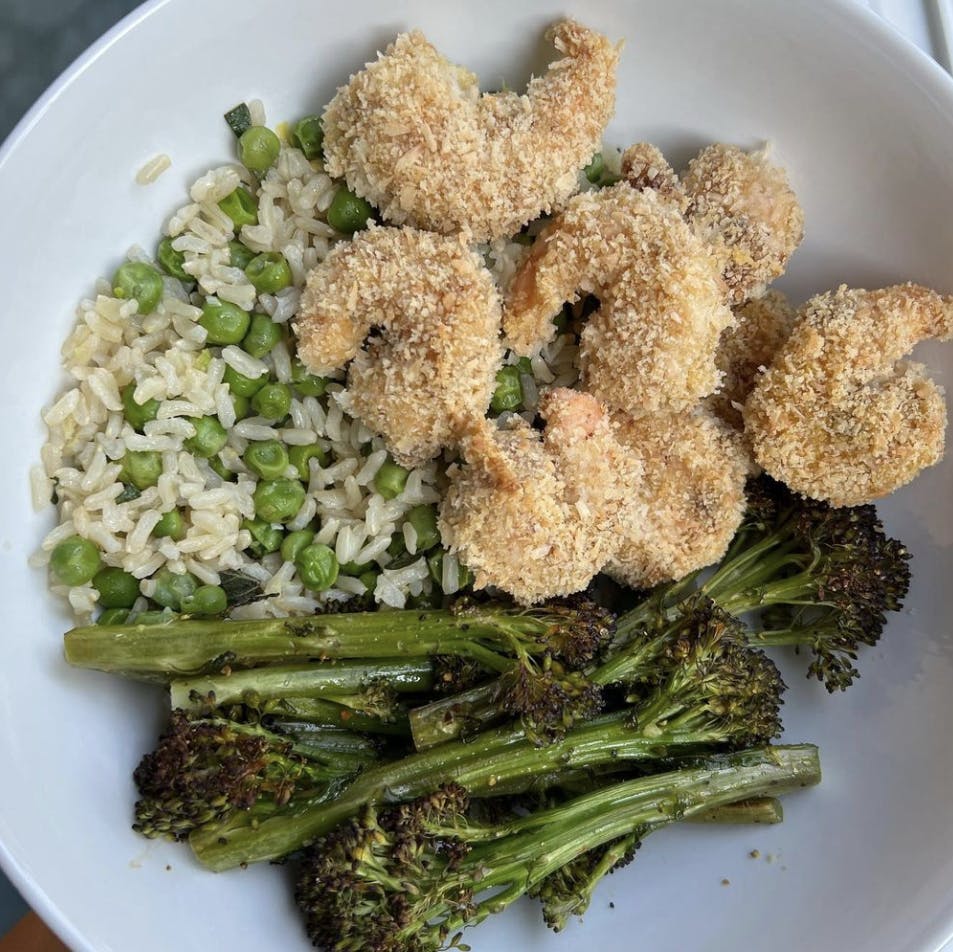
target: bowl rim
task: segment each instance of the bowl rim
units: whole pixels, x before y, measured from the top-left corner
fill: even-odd
[[[847,28],[862,31],[886,52],[895,57],[895,66],[906,70],[910,80],[914,80],[924,94],[931,95],[953,115],[953,76],[933,58],[868,6],[866,0],[806,0],[801,6],[808,16],[811,9],[823,5],[828,14],[834,12]],[[121,19],[75,58],[47,87],[0,144],[0,176],[15,151],[27,138],[61,94],[112,47],[159,10],[180,0],[146,0]],[[31,908],[59,938],[76,952],[97,952],[85,936],[81,934],[29,870],[25,858],[15,856],[13,850],[0,839],[0,868]],[[923,952],[939,952],[953,944],[953,902],[947,920],[928,940],[930,944]]]

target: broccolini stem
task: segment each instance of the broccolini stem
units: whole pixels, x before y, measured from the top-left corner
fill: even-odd
[[[176,678],[220,670],[227,665],[234,668],[317,659],[422,658],[437,654],[454,654],[475,659],[494,671],[506,671],[521,643],[545,638],[556,626],[574,623],[572,608],[525,608],[471,605],[453,610],[362,612],[236,621],[175,619],[161,625],[92,625],[73,629],[65,635],[65,656],[72,665],[132,676]]]
[[[494,678],[465,691],[412,709],[409,714],[410,729],[416,749],[421,751],[460,737],[476,733],[500,721],[504,716],[500,701],[504,693],[504,681],[500,678]]]
[[[281,698],[331,698],[343,695],[354,695],[378,681],[384,681],[391,690],[402,692],[425,692],[433,687],[433,672],[431,662],[424,660],[378,660],[371,662],[354,662],[316,663],[300,666],[267,667],[233,672],[229,675],[207,676],[171,682],[170,689],[172,707],[190,711],[203,710],[211,706],[245,703],[253,704]]]
[[[277,727],[281,728],[285,720],[304,722],[319,726],[342,728],[362,734],[372,734],[405,736],[410,732],[406,715],[399,715],[391,719],[385,719],[353,709],[337,701],[323,698],[282,698],[261,702],[257,709],[259,716],[266,719],[273,719]]]
[[[783,822],[783,807],[781,801],[775,797],[756,797],[722,805],[689,818],[692,822],[723,825],[773,825]]]
[[[246,863],[278,859],[314,840],[357,812],[367,803],[390,803],[411,800],[452,781],[466,788],[473,797],[507,795],[557,783],[561,772],[623,761],[642,761],[683,754],[726,740],[723,727],[708,723],[692,723],[688,715],[679,718],[679,725],[671,728],[653,721],[643,730],[631,726],[631,711],[623,710],[588,721],[547,746],[536,747],[522,729],[509,727],[483,733],[469,741],[442,745],[369,770],[357,777],[334,801],[309,807],[305,802],[294,810],[276,814],[250,827],[241,817],[223,824],[211,824],[195,832],[189,839],[199,861],[217,872]]]

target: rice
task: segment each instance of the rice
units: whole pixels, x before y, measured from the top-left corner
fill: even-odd
[[[161,153],[148,160],[138,171],[135,177],[136,184],[145,185],[150,184],[157,180],[172,164],[171,159],[167,154]]]

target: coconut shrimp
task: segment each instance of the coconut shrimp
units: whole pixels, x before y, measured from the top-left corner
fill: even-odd
[[[585,388],[615,409],[647,411],[685,409],[716,388],[720,379],[714,360],[720,335],[733,320],[714,258],[673,206],[651,192],[641,193],[624,183],[579,195],[541,233],[510,286],[504,310],[504,329],[509,345],[520,354],[531,354],[550,341],[556,330],[552,320],[566,301],[576,301],[582,293],[594,294],[601,303],[582,330],[580,361]]]
[[[953,300],[911,283],[873,291],[841,288],[810,299],[798,313],[796,328],[752,391],[744,409],[744,422],[758,463],[772,476],[802,494],[840,506],[863,504],[887,494],[910,481],[920,470],[939,461],[943,453],[946,411],[941,389],[926,374],[923,366],[901,360],[921,339],[953,337]]]
[[[418,31],[400,35],[378,60],[353,76],[328,105],[323,118],[325,164],[330,176],[344,177],[352,190],[378,207],[386,220],[442,233],[468,229],[477,243],[513,235],[525,224],[564,202],[578,188],[578,173],[599,149],[603,130],[615,108],[615,70],[620,50],[604,37],[571,20],[558,22],[547,35],[561,55],[543,76],[532,80],[524,96],[511,91],[480,95],[477,76],[449,62]]]
[[[622,177],[638,190],[655,190],[683,212],[701,238],[710,244],[718,258],[728,291],[730,303],[736,305],[763,294],[771,281],[783,274],[789,258],[803,238],[803,212],[782,168],[771,164],[764,150],[748,153],[734,146],[716,143],[704,149],[690,162],[680,181],[658,148],[646,143],[639,143],[627,149],[622,158]]]
[[[500,428],[491,420],[474,420],[462,442],[464,464],[450,467],[450,484],[440,509],[441,538],[475,574],[476,588],[491,586],[507,591],[523,605],[582,590],[610,557],[620,535],[630,534],[644,521],[639,464],[619,446],[606,410],[592,395],[558,388],[545,395],[539,408],[547,423],[543,437],[519,416],[510,417]]]
[[[406,228],[373,228],[338,246],[310,273],[295,325],[299,356],[312,373],[325,374],[350,364],[347,380],[349,410],[382,436],[393,456],[404,465],[417,465],[455,443],[457,427],[470,416],[482,417],[490,401],[503,352],[499,341],[501,306],[493,281],[481,258],[470,250],[462,238],[441,236]],[[364,342],[373,328],[381,333]]]
[[[634,588],[646,588],[664,581],[682,578],[691,572],[716,562],[723,556],[743,517],[745,506],[745,482],[749,473],[748,456],[739,435],[702,407],[687,412],[650,414],[638,417],[614,414],[617,438],[630,455],[641,462],[643,493],[648,504],[642,521],[621,534],[615,556],[606,568],[607,574]]]
[[[706,400],[707,405],[717,416],[736,429],[743,429],[742,408],[758,377],[771,363],[775,354],[790,334],[793,325],[795,312],[785,296],[778,291],[770,290],[763,296],[734,309],[735,323],[722,333],[716,358],[716,364],[723,374],[721,389]]]

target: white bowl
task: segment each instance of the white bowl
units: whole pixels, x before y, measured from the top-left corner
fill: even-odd
[[[6,362],[2,377],[7,459],[2,469],[0,571],[6,597],[0,645],[0,861],[30,901],[72,947],[82,950],[303,950],[308,947],[281,869],[263,867],[217,876],[201,870],[184,847],[143,841],[131,832],[132,768],[154,739],[162,701],[148,689],[65,667],[59,651],[68,618],[44,593],[44,577],[25,563],[52,516],[30,516],[27,473],[44,439],[37,413],[59,387],[58,354],[77,300],[137,242],[149,246],[197,173],[231,156],[234,143],[220,115],[239,100],[261,96],[273,121],[319,110],[339,84],[401,29],[419,25],[448,56],[478,70],[486,85],[519,85],[546,60],[541,30],[565,11],[626,42],[611,141],[654,140],[679,161],[711,139],[753,145],[769,138],[805,205],[807,237],[783,284],[798,299],[838,284],[877,286],[908,278],[953,292],[953,82],[916,50],[850,2],[696,0],[439,3],[435,0],[361,0],[341,6],[305,0],[167,0],[145,6],[107,35],[60,79],[16,130],[0,155],[0,242],[5,280],[2,315]],[[820,742],[825,770],[822,787],[788,799],[785,824],[773,828],[671,830],[650,838],[632,865],[601,886],[586,920],[561,938],[548,934],[528,902],[467,935],[474,949],[723,950],[933,952],[953,933],[953,651],[949,584],[953,581],[951,463],[935,467],[881,506],[888,529],[906,540],[915,557],[909,610],[894,619],[881,647],[863,653],[861,681],[847,695],[833,697],[803,677],[804,662],[788,662],[787,740]],[[135,170],[159,151],[171,155],[174,167],[150,188],[134,184]],[[951,349],[925,346],[922,357],[950,380]]]

